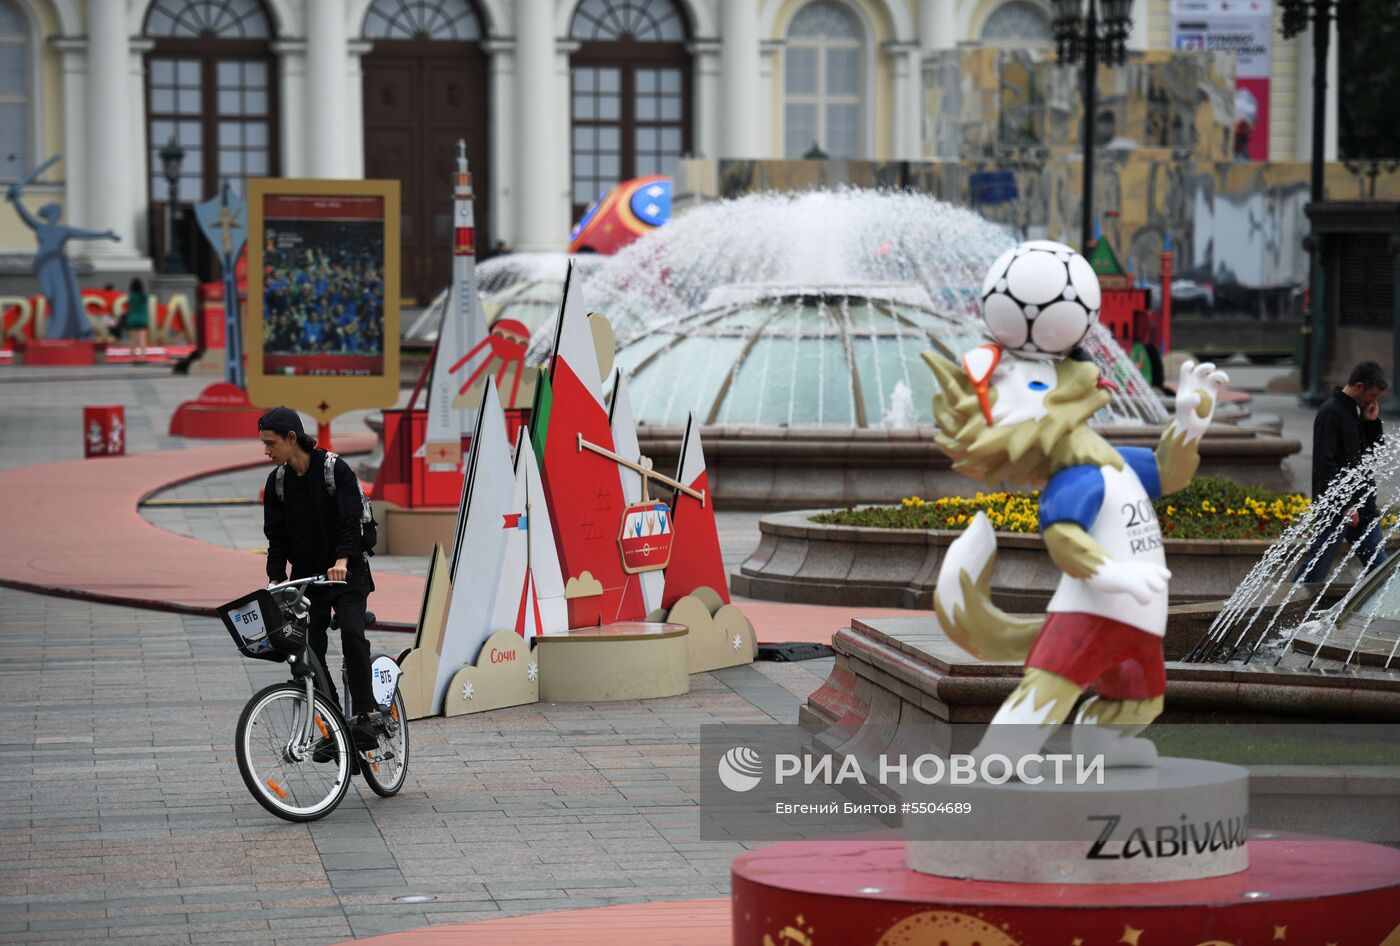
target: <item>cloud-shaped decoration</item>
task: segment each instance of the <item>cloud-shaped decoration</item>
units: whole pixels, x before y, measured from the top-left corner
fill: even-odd
[[[569,578],[566,584],[564,597],[568,599],[581,598],[603,595],[603,589],[601,582],[593,577],[590,571],[585,570],[578,576]]]
[[[752,663],[756,655],[757,644],[753,627],[741,610],[733,604],[725,604],[712,589],[702,587],[677,601],[667,614],[665,620],[670,623],[685,625],[689,629],[688,638],[689,672],[695,673]],[[740,646],[733,646],[737,637]]]
[[[501,630],[494,633],[483,645],[475,663],[461,668],[453,677],[444,698],[443,715],[450,717],[505,707],[539,702],[538,672],[532,677],[530,667],[537,664],[538,656],[534,649],[513,630]]]

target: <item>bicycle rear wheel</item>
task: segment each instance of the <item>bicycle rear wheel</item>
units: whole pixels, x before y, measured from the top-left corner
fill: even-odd
[[[361,753],[360,772],[371,790],[382,797],[390,797],[398,792],[406,780],[409,752],[409,740],[406,715],[402,694],[396,690],[393,702],[387,715],[387,732],[380,732],[379,747],[373,751]]]
[[[240,772],[250,793],[268,812],[293,823],[317,820],[336,808],[349,787],[351,738],[341,715],[319,693],[315,694],[311,745],[301,745],[307,709],[305,688],[291,683],[278,683],[261,690],[245,707],[237,724],[235,749]]]

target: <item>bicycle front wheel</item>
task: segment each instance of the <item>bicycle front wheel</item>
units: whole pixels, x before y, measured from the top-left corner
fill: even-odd
[[[360,772],[371,790],[381,797],[390,797],[400,790],[406,779],[409,751],[409,740],[406,714],[402,694],[397,690],[388,713],[386,732],[380,733],[378,749],[361,754]]]
[[[256,800],[271,813],[288,821],[305,822],[319,819],[337,807],[349,787],[351,739],[342,717],[318,692],[315,696],[310,742],[303,743],[308,709],[304,687],[282,682],[263,689],[245,706],[237,725],[235,746],[238,765],[247,788]]]

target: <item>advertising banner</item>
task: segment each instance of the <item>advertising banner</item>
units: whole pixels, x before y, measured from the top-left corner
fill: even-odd
[[[1172,0],[1172,32],[1174,49],[1181,51],[1212,51],[1233,52],[1236,57],[1235,159],[1261,161],[1268,160],[1270,69],[1273,15],[1273,0]]]
[[[305,410],[323,423],[346,410],[393,405],[398,393],[398,184],[391,181],[250,180],[248,202],[249,279],[247,317],[244,328],[247,351],[249,399],[259,406],[283,404]]]

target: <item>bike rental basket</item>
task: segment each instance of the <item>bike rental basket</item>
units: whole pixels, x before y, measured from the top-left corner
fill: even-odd
[[[307,628],[282,608],[269,590],[261,589],[220,606],[218,612],[223,622],[241,653],[246,657],[277,662],[284,661],[290,656],[301,652],[307,642]]]

